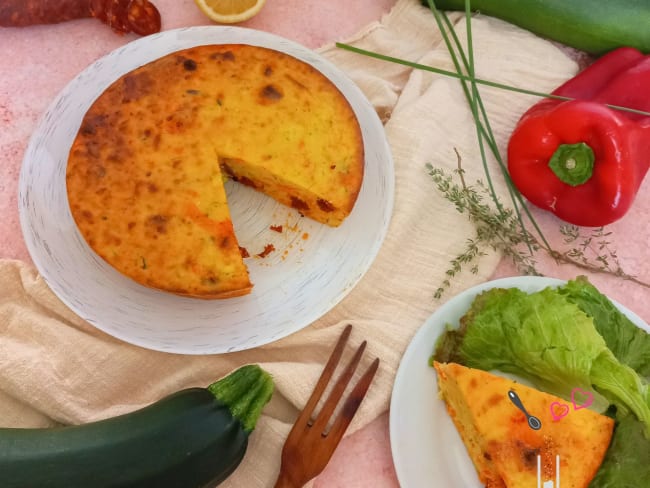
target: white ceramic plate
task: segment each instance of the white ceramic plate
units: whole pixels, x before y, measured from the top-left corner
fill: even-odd
[[[183,354],[204,354],[230,352],[260,346],[288,335],[308,325],[336,305],[357,283],[372,263],[386,234],[393,207],[394,187],[393,163],[383,127],[372,107],[357,86],[332,64],[316,53],[291,41],[263,32],[237,27],[207,26],[173,30],[142,38],[119,48],[90,66],[65,87],[47,111],[30,140],[21,169],[18,198],[22,230],[33,261],[50,287],[73,311],[98,328],[120,339],[146,348]],[[226,300],[208,301],[180,297],[145,288],[122,276],[91,251],[77,230],[67,203],[65,175],[68,152],[86,111],[103,90],[124,73],[171,52],[197,45],[239,43],[262,46],[285,52],[314,66],[337,86],[351,104],[361,125],[366,156],[363,185],[352,213],[339,228],[333,229],[301,217],[297,213],[242,185],[228,184],[229,203],[236,233],[242,245],[253,255],[262,251],[265,244],[272,243],[277,249],[264,259],[254,258],[247,260],[254,289],[250,295]],[[283,233],[271,231],[269,225],[283,225]]]
[[[425,487],[448,488],[482,488],[473,465],[459,434],[445,409],[444,402],[438,398],[435,370],[428,365],[435,343],[447,324],[455,325],[468,309],[476,295],[485,290],[496,287],[509,288],[518,288],[529,293],[539,291],[545,287],[562,285],[566,281],[540,277],[515,277],[490,281],[467,290],[446,302],[426,321],[416,334],[404,354],[397,372],[391,399],[389,425],[391,448],[397,476],[402,488],[421,488]],[[650,333],[650,328],[639,316],[614,301],[612,302],[637,325]]]

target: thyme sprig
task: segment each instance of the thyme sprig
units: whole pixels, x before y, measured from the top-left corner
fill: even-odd
[[[466,183],[460,155],[455,148],[459,166],[454,171],[460,183],[455,182],[453,177],[440,168],[427,164],[428,172],[442,196],[454,205],[458,212],[466,215],[475,228],[475,237],[466,241],[465,248],[452,259],[445,278],[435,292],[433,296],[439,300],[451,284],[450,280],[463,270],[464,266],[470,266],[470,271],[475,275],[478,271],[478,259],[486,254],[482,249],[489,248],[510,259],[521,273],[527,275],[541,275],[536,268],[535,252],[540,249],[539,241],[524,227],[523,231],[519,218],[513,209],[504,207],[499,200],[481,180],[477,180],[475,186],[471,186]]]
[[[560,228],[564,243],[569,248],[562,250],[556,250],[541,244],[536,236],[526,230],[521,231],[519,220],[513,210],[502,206],[499,211],[499,202],[494,202],[490,190],[481,180],[477,180],[474,185],[467,184],[459,152],[455,149],[458,164],[452,175],[427,163],[427,170],[438,190],[446,200],[453,204],[458,212],[466,215],[475,228],[475,237],[466,241],[465,248],[452,259],[445,278],[435,292],[433,297],[440,299],[451,284],[451,280],[467,266],[474,275],[478,272],[478,259],[486,254],[483,249],[489,248],[509,259],[522,275],[542,275],[537,268],[536,252],[544,251],[556,261],[572,265],[589,272],[610,274],[650,289],[650,284],[626,273],[621,266],[616,252],[612,247],[609,239],[612,234],[602,227],[590,229],[582,229],[574,225],[564,224]],[[453,181],[456,175],[458,182]],[[532,247],[533,253],[528,252]]]
[[[421,64],[366,50],[343,43],[335,44],[340,48],[377,59],[455,78],[459,80],[475,122],[480,153],[487,185],[478,179],[475,186],[467,185],[461,165],[461,158],[457,151],[458,166],[455,172],[461,184],[454,183],[452,176],[430,164],[426,166],[437,188],[447,200],[454,204],[458,212],[466,214],[475,227],[476,237],[467,241],[465,249],[452,260],[441,285],[434,294],[438,299],[450,285],[450,280],[469,264],[471,273],[478,273],[477,259],[484,255],[483,246],[493,249],[512,261],[520,273],[528,275],[540,275],[536,267],[535,253],[544,251],[557,262],[569,264],[594,273],[606,273],[649,288],[650,285],[626,273],[620,265],[617,254],[608,238],[612,234],[602,228],[582,230],[574,225],[561,225],[560,230],[566,244],[572,245],[568,250],[560,251],[552,248],[525,202],[523,197],[512,181],[502,158],[479,91],[478,86],[488,86],[544,98],[567,100],[571,98],[511,86],[475,77],[474,66],[470,0],[465,0],[465,14],[468,54],[464,49],[448,16],[436,8],[434,0],[427,1],[454,64],[455,72]],[[486,156],[486,147],[493,155],[506,184],[512,207],[505,207],[495,191]],[[648,112],[615,105],[606,105],[613,109],[650,116]]]

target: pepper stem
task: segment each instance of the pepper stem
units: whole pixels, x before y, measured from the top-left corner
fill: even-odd
[[[550,168],[559,179],[570,186],[577,186],[583,184],[592,177],[595,158],[593,150],[584,142],[573,144],[560,144],[552,156],[548,164]]]

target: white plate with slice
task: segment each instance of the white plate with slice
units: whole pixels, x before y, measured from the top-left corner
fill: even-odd
[[[267,33],[239,27],[206,26],[171,30],[139,39],[116,50],[91,65],[70,82],[51,104],[32,136],[25,154],[20,176],[18,201],[22,231],[33,262],[53,292],[78,315],[110,335],[145,348],[183,354],[215,354],[248,349],[272,342],[304,328],[327,312],[349,293],[370,267],[385,237],[392,212],[394,196],[394,174],[392,158],[382,125],[373,108],[358,87],[342,72],[319,54],[289,40]],[[267,244],[273,244],[276,250],[264,258],[253,258],[246,260],[254,287],[250,295],[231,299],[206,301],[181,297],[143,287],[115,271],[89,248],[74,224],[67,201],[65,176],[68,152],[85,113],[97,96],[116,79],[139,66],[172,52],[198,45],[232,43],[256,45],[284,52],[310,64],[327,76],[340,90],[353,108],[361,126],[365,151],[365,171],[363,185],[352,213],[340,227],[335,229],[317,223],[242,185],[228,183],[227,190],[232,219],[240,243],[252,256],[261,253]],[[282,232],[272,231],[269,226],[282,226]]]
[[[453,297],[439,308],[420,328],[405,351],[396,375],[391,399],[389,425],[391,449],[397,477],[402,488],[482,488],[474,467],[458,432],[446,411],[444,402],[438,397],[436,372],[429,364],[436,342],[448,324],[455,326],[468,309],[476,296],[483,291],[493,288],[518,288],[529,293],[539,291],[546,287],[563,285],[565,281],[551,278],[526,276],[506,278],[490,281],[471,288]],[[636,314],[612,300],[614,304],[638,326],[650,332],[650,327]]]

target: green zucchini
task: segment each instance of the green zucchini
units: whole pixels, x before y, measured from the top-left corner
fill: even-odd
[[[271,377],[257,365],[246,365],[206,388],[191,388],[180,391],[137,411],[112,418],[82,425],[42,429],[0,428],[0,487],[5,488],[78,488],[134,487],[179,488],[215,486],[228,477],[238,466],[246,452],[249,434],[254,428],[262,409],[272,396],[273,384]]]
[[[471,10],[490,16],[496,17],[528,30],[540,36],[595,55],[600,55],[616,48],[625,46],[634,47],[646,53],[650,53],[650,1],[646,0],[471,0],[470,4]],[[465,10],[465,0],[435,0],[435,6],[441,10]],[[422,4],[428,6],[428,0],[421,0]]]

